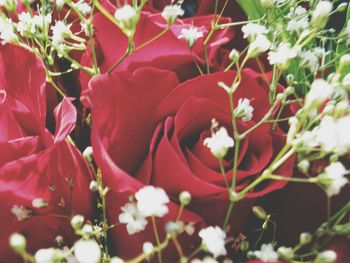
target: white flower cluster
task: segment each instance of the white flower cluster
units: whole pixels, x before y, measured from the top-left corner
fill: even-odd
[[[162,188],[151,186],[145,186],[138,191],[135,195],[136,203],[128,203],[121,208],[122,212],[119,216],[119,220],[121,224],[126,224],[128,233],[130,234],[134,234],[144,230],[147,224],[146,217],[162,217],[169,212],[167,205],[170,200],[166,193]]]
[[[273,262],[278,260],[278,254],[274,249],[273,245],[271,244],[262,244],[260,250],[254,251],[250,251],[248,252],[248,256],[252,258],[256,258],[264,262]]]
[[[31,14],[27,12],[23,12],[18,15],[18,19],[19,21],[17,25],[17,30],[23,37],[30,38],[34,36],[39,32],[42,32],[43,28],[48,28],[51,22],[52,18],[51,19],[51,14],[47,14],[45,17],[41,14],[37,15],[31,15]]]
[[[250,100],[246,98],[240,98],[238,102],[238,104],[235,110],[235,113],[236,117],[241,117],[243,122],[246,122],[251,120],[253,116],[254,107],[253,109],[252,105],[251,107]]]
[[[170,25],[174,24],[177,18],[184,15],[184,11],[179,4],[175,4],[173,5],[169,5],[165,6],[161,14],[163,18],[167,21],[168,25]]]
[[[8,18],[6,18],[0,15],[0,36],[1,44],[4,45],[8,43],[13,43],[17,41],[17,36],[14,31],[14,25],[12,20]]]
[[[227,252],[225,246],[226,233],[219,227],[218,226],[212,227],[214,226],[211,226],[200,230],[199,235],[201,237],[204,250],[205,250],[213,254],[213,255],[216,259],[219,256],[226,255]]]
[[[204,36],[202,31],[198,28],[191,25],[189,28],[182,28],[179,36],[177,37],[180,39],[185,39],[188,46],[191,48],[199,38],[201,38]]]
[[[298,53],[298,48],[294,47],[290,47],[290,43],[281,42],[278,46],[278,47],[268,53],[268,59],[271,65],[275,65],[279,67],[280,68],[285,68],[288,66],[288,62],[292,59],[296,57]]]
[[[217,159],[221,159],[224,158],[228,151],[228,150],[234,146],[234,140],[229,136],[227,131],[226,128],[222,127],[218,129],[217,128],[218,124],[214,118],[212,121],[212,128],[211,126],[212,133],[211,137],[205,138],[203,144],[209,148],[211,152]]]
[[[250,59],[257,56],[262,53],[267,51],[270,47],[271,43],[266,36],[268,32],[267,28],[266,27],[259,24],[249,22],[246,25],[242,26],[243,37],[248,39],[249,43],[250,42],[247,55]]]
[[[309,20],[306,9],[300,6],[295,7],[297,8],[292,8],[290,12],[287,17],[290,18],[290,19],[287,25],[287,31],[292,32],[294,32],[298,34],[301,34],[301,32],[309,27]]]
[[[339,162],[335,162],[326,167],[323,173],[318,176],[319,181],[325,188],[328,196],[338,195],[340,192],[341,188],[345,186],[349,180],[344,176],[348,173],[343,164]]]

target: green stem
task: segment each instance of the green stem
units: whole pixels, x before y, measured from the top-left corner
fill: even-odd
[[[225,184],[227,190],[229,191],[229,186],[225,171],[225,168],[224,170],[222,159],[218,159],[219,163],[219,165],[221,173],[223,176]]]
[[[157,245],[158,246],[162,245],[161,244],[159,236],[157,227],[156,222],[155,216],[152,216],[151,219],[154,233]],[[161,250],[159,250],[158,253],[158,262],[161,263],[162,263],[162,257]]]

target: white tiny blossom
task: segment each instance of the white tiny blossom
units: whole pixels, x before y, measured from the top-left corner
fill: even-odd
[[[243,35],[244,38],[248,38],[249,41],[254,41],[258,35],[265,34],[269,32],[265,26],[254,23],[249,22],[241,28]]]
[[[162,217],[169,212],[168,208],[166,204],[170,201],[166,193],[162,188],[151,186],[146,186],[142,188],[135,194],[135,197],[137,201],[137,208],[141,213],[144,217],[152,216]]]
[[[219,227],[217,226],[214,227],[212,226],[206,228],[199,231],[199,235],[202,239],[202,243],[207,251],[211,253],[212,253],[215,258],[222,255],[226,255],[227,253],[225,246],[226,233]]]
[[[110,263],[124,263],[124,260],[118,257],[112,257],[110,261]]]
[[[127,4],[122,7],[117,9],[115,13],[114,12],[114,16],[116,19],[120,28],[125,34],[129,35],[133,34],[135,28],[139,18],[139,16],[136,9],[131,6],[132,5]]]
[[[169,5],[165,6],[161,14],[164,19],[171,25],[176,21],[177,17],[182,16],[184,15],[184,11],[179,4],[174,4],[176,5]]]
[[[147,224],[147,221],[141,213],[137,209],[136,204],[132,203],[127,203],[120,209],[124,212],[120,214],[119,215],[119,219],[120,223],[128,225],[126,226],[127,230],[130,235],[137,233],[144,230]]]
[[[319,104],[330,98],[333,92],[333,89],[328,82],[322,79],[316,79],[312,84],[310,90],[307,94],[305,100],[305,106],[308,107],[315,103]]]
[[[84,15],[88,15],[91,11],[91,7],[88,3],[80,1],[80,2],[74,4],[75,6],[78,10],[79,11]]]
[[[306,67],[311,71],[309,72],[315,73],[319,65],[319,59],[316,53],[310,50],[306,50],[308,51],[303,51],[299,52],[298,56],[301,58],[301,63],[300,61],[301,66]]]
[[[297,56],[298,52],[297,52],[296,48],[291,48],[289,44],[283,42],[279,44],[276,50],[272,51],[270,51],[268,55],[268,59],[271,65],[275,65],[282,66],[282,67],[287,64],[289,60]]]
[[[13,213],[16,217],[17,221],[22,221],[31,217],[32,215],[32,211],[28,209],[26,209],[26,207],[22,205],[14,205],[11,209],[12,215]]]
[[[152,243],[150,242],[145,242],[143,245],[143,253],[145,253],[147,255],[151,255],[153,253],[154,249],[154,247]]]
[[[350,152],[350,135],[349,137],[348,132],[350,125],[350,115],[346,116],[340,118],[335,120],[331,116],[325,115],[322,119],[319,126],[315,128],[316,136],[316,141],[321,145],[321,149],[326,152],[333,152],[339,155],[343,155]]]
[[[5,44],[9,43],[13,43],[17,41],[17,36],[14,31],[13,24],[12,20],[8,18],[3,18],[5,17],[0,16],[0,36],[1,44],[5,45]]]
[[[270,48],[271,44],[271,43],[264,34],[259,34],[254,41],[251,42],[248,49],[248,56],[251,58],[255,57],[262,53],[267,51]]]
[[[35,260],[36,263],[50,263],[54,261],[55,256],[59,253],[57,249],[52,248],[49,248],[45,249],[40,249],[36,252],[34,256]]]
[[[209,148],[211,152],[216,158],[221,159],[225,156],[229,148],[232,148],[234,145],[234,140],[229,136],[227,131],[226,128],[222,127],[216,131],[212,131],[212,133],[211,137],[205,138],[203,144]]]
[[[345,168],[342,163],[338,162],[335,162],[326,167],[323,174],[319,175],[319,176],[321,184],[324,184],[328,196],[331,196],[339,194],[342,187],[346,185],[348,181],[345,176],[347,172]]]
[[[289,21],[287,25],[287,31],[291,32],[295,32],[299,33],[304,30],[308,28],[309,26],[309,21],[307,17],[303,17],[299,19],[294,18]]]
[[[203,37],[203,32],[199,30],[199,28],[192,26],[188,28],[182,28],[179,36],[177,37],[180,39],[185,39],[189,47],[192,47],[197,40],[202,37]]]
[[[277,261],[278,259],[278,255],[275,251],[272,245],[273,244],[262,244],[262,245],[259,251],[254,251],[252,254],[257,258],[264,262],[270,262]]]
[[[62,9],[65,3],[65,1],[63,0],[55,0],[56,5],[57,9],[60,9],[58,10]]]
[[[101,258],[101,251],[100,247],[96,241],[91,239],[89,240],[81,240],[77,241],[74,245],[74,254],[79,263],[96,263],[100,262]]]
[[[64,42],[65,38],[69,38],[72,34],[72,31],[70,30],[71,24],[67,25],[62,21],[58,20],[51,28],[52,32],[52,41],[55,46],[58,46]]]
[[[304,7],[300,6],[297,6],[294,11],[294,14],[297,16],[301,16],[307,13],[307,11]]]
[[[238,104],[235,110],[237,117],[241,117],[244,122],[250,121],[252,119],[253,115],[254,108],[250,105],[250,100],[247,98],[240,98],[238,102]]]

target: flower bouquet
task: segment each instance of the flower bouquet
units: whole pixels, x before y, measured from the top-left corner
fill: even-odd
[[[0,262],[135,263],[291,262],[336,263],[350,262],[350,189],[348,180],[350,171],[350,9],[348,1],[332,0],[89,0],[0,0]]]

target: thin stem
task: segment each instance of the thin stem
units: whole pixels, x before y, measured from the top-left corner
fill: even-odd
[[[149,40],[139,46],[135,48],[135,52],[136,51],[143,48],[153,42],[157,40],[169,31],[170,27],[166,27],[165,29],[155,36]]]
[[[224,232],[227,228],[232,212],[235,202],[231,201],[228,208],[225,218],[223,226],[223,227]]]
[[[129,38],[128,41],[128,47],[125,53],[120,57],[116,63],[111,66],[111,67],[107,72],[107,74],[110,74],[117,66],[121,64],[123,60],[133,52],[133,42],[132,38]]]
[[[46,80],[47,82],[48,83],[54,87],[57,93],[59,93],[62,97],[66,97],[65,93],[61,90],[59,86],[54,82],[49,74],[51,73],[47,73],[49,76],[48,75]]]
[[[277,175],[269,175],[265,178],[268,179],[269,179],[281,181],[295,182],[300,183],[316,183],[318,182],[318,178],[314,177],[315,178],[294,178],[288,177]]]
[[[180,257],[180,258],[184,257],[184,255],[181,245],[177,239],[176,236],[172,238],[172,240],[177,251]]]
[[[225,184],[227,190],[229,191],[229,184],[226,176],[225,169],[224,170],[222,159],[218,159],[219,163],[219,165],[221,173],[223,176]]]
[[[157,245],[158,246],[162,245],[161,244],[159,236],[157,227],[156,222],[155,216],[152,216],[151,219],[154,233]],[[158,251],[158,262],[161,263],[162,263],[162,256],[161,251],[162,250]]]

